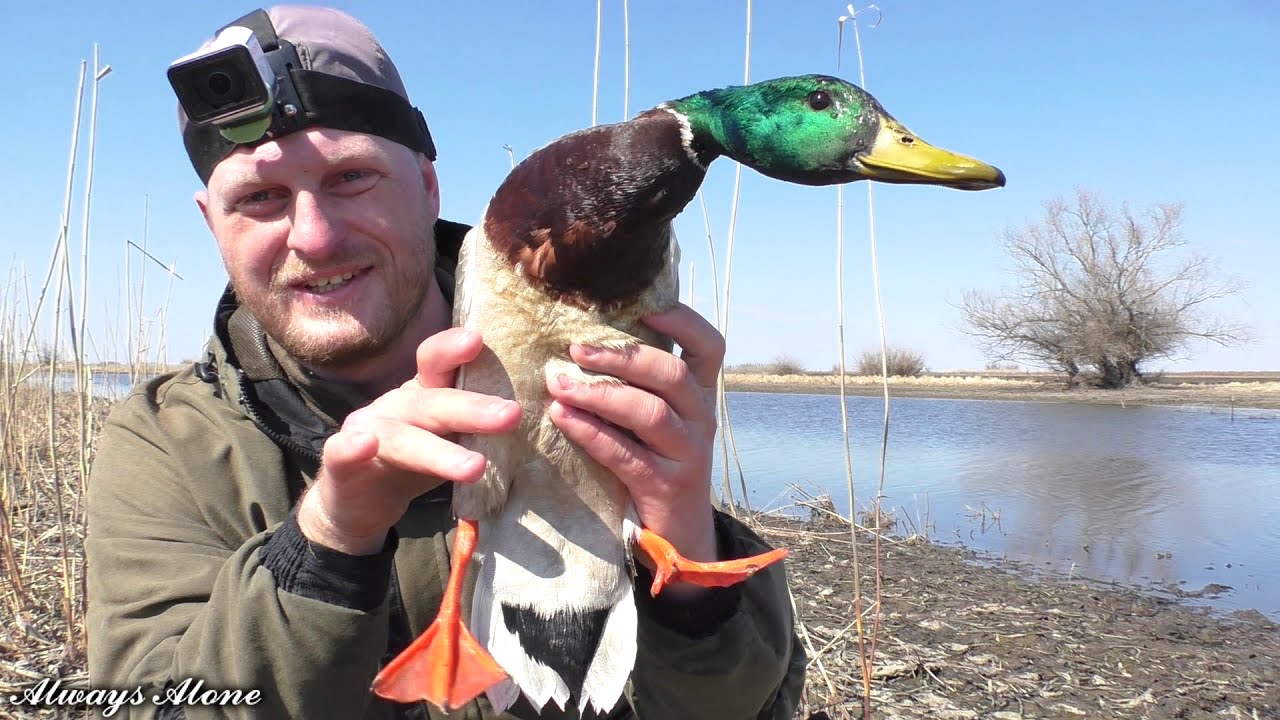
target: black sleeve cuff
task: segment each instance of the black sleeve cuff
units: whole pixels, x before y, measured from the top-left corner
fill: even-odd
[[[303,534],[297,522],[295,508],[279,528],[269,536],[261,550],[261,564],[273,575],[279,588],[285,592],[358,611],[369,612],[377,608],[386,596],[389,587],[394,554],[398,546],[398,536],[392,528],[380,553],[368,556],[353,556],[310,542]]]
[[[737,611],[741,601],[742,583],[722,588],[708,588],[707,592],[693,599],[681,598],[662,592],[656,599],[649,593],[654,574],[646,566],[636,563],[635,592],[638,612],[654,620],[664,627],[692,638],[709,637]],[[713,516],[720,558],[728,560],[746,557],[750,554],[736,539],[724,516],[717,510]]]

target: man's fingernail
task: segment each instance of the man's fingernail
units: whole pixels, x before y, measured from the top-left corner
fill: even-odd
[[[600,353],[601,349],[595,346],[583,345],[579,345],[579,350],[581,354],[587,357],[592,357]]]
[[[576,385],[575,381],[568,376],[563,374],[557,375],[557,380],[560,387],[565,390],[572,390]]]
[[[488,409],[491,415],[502,415],[509,411],[512,406],[516,404],[514,401],[500,399],[492,401]]]
[[[471,471],[478,467],[484,467],[485,463],[485,458],[478,453],[472,452],[468,452],[459,463],[460,468],[464,471]]]

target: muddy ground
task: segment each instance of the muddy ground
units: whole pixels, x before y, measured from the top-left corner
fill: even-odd
[[[1026,566],[992,560],[963,549],[898,538],[882,540],[882,610],[871,683],[873,718],[1054,718],[1280,718],[1280,626],[1256,611],[1213,612],[1122,586],[1038,574]],[[777,518],[761,518],[761,532],[773,542],[793,549],[787,562],[798,613],[811,647],[805,706],[799,717],[815,720],[862,717],[862,684],[854,605],[853,557],[848,528]],[[865,533],[858,541],[863,594],[875,598],[874,544]],[[865,632],[870,635],[874,612],[864,604]]]

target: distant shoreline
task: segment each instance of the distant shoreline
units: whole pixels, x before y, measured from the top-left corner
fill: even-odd
[[[1224,409],[1280,409],[1280,372],[1251,372],[1247,373],[1191,373],[1165,374],[1158,382],[1117,390],[1104,390],[1092,388],[1069,388],[1059,379],[1049,374],[938,374],[912,378],[890,378],[889,396],[949,399],[1002,400],[1122,405],[1188,406]],[[839,392],[838,376],[833,374],[773,375],[754,373],[727,373],[726,390],[732,392],[757,392],[835,394]],[[879,378],[856,376],[846,378],[846,393],[850,396],[882,396],[883,389]]]

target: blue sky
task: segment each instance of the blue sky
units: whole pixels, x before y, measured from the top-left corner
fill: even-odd
[[[1280,5],[1263,0],[1210,4],[1199,2],[929,3],[881,0],[882,23],[862,29],[868,88],[896,117],[927,141],[997,164],[1009,176],[1008,188],[968,194],[936,188],[877,186],[875,198],[881,279],[889,341],[923,352],[930,369],[981,368],[985,358],[960,330],[956,305],[967,288],[997,289],[1010,281],[997,238],[1002,229],[1038,217],[1044,201],[1083,186],[1134,205],[1185,201],[1185,238],[1246,284],[1246,291],[1215,306],[1220,314],[1252,325],[1259,342],[1240,349],[1192,346],[1189,359],[1166,365],[1172,369],[1280,370],[1280,230],[1272,199],[1277,192],[1280,43]],[[142,239],[144,196],[150,200],[148,248],[185,277],[173,285],[165,337],[171,361],[197,356],[225,277],[213,242],[191,199],[199,184],[182,150],[165,69],[222,24],[255,7],[239,3],[44,3],[18,3],[6,11],[7,39],[0,47],[6,172],[0,175],[0,238],[7,286],[12,268],[25,269],[34,294],[49,262],[60,216],[79,62],[99,43],[103,62],[114,69],[101,86],[90,256],[90,330],[101,355],[114,356],[124,332],[124,244]],[[401,70],[413,101],[425,112],[439,148],[444,217],[474,223],[509,167],[505,143],[520,157],[562,134],[590,124],[596,17],[594,1],[489,4],[444,0],[431,3],[336,3],[372,27]],[[811,368],[829,368],[836,362],[836,190],[791,186],[744,171],[733,270],[728,363],[758,362],[789,354]],[[630,113],[698,90],[742,82],[746,2],[630,1]],[[836,22],[842,2],[755,2],[751,79],[836,70]],[[867,237],[866,190],[861,183],[845,189],[846,341],[851,355],[878,342]],[[624,119],[623,4],[606,1],[600,79],[600,122]],[[703,214],[696,202],[677,220],[687,279],[690,262],[695,268],[695,307],[710,316],[713,294]],[[723,159],[713,165],[705,189],[722,276],[734,165]],[[78,281],[87,134],[83,135],[71,218]],[[168,278],[153,265],[148,268],[146,310],[154,316],[165,297]],[[848,33],[842,75],[857,81],[852,39]]]

